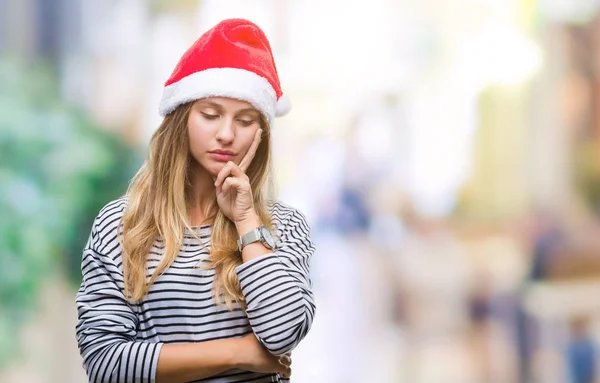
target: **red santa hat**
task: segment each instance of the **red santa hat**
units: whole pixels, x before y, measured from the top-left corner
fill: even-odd
[[[166,82],[159,108],[160,115],[165,116],[173,111],[181,104],[207,97],[230,97],[248,102],[267,117],[271,124],[275,116],[283,116],[292,108],[289,100],[282,92],[276,67],[269,42],[264,33],[256,24],[244,19],[229,19],[221,22],[206,32],[184,53],[170,77]]]

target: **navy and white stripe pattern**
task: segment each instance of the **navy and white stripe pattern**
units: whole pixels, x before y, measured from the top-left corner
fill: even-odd
[[[232,313],[224,306],[217,307],[212,296],[214,270],[197,267],[207,260],[211,226],[198,227],[202,243],[186,232],[183,245],[174,263],[157,279],[144,299],[137,304],[129,304],[124,297],[123,271],[120,245],[117,239],[117,228],[126,205],[126,198],[121,198],[110,203],[103,208],[94,222],[90,237],[83,253],[82,268],[83,279],[76,298],[78,313],[76,334],[81,355],[90,382],[154,382],[158,358],[163,344],[197,342],[238,337],[253,333],[271,353],[278,355],[291,351],[305,337],[311,326],[316,311],[310,277],[310,260],[315,250],[305,217],[297,210],[279,202],[270,202],[269,207],[278,239],[274,252],[261,256],[239,266],[236,271],[247,303],[245,311],[235,304]],[[239,370],[231,370],[202,382],[277,382],[286,380],[275,374],[261,374]],[[149,277],[158,265],[164,248],[158,239],[150,252],[147,263]]]

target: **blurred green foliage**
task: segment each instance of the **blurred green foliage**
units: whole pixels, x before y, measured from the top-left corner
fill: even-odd
[[[80,267],[82,250],[88,238],[92,222],[101,207],[109,201],[125,193],[128,181],[141,161],[138,152],[113,135],[101,129],[80,110],[67,104],[61,99],[59,87],[51,69],[40,64],[26,66],[16,62],[0,61],[0,313],[0,367],[16,354],[18,326],[33,313],[36,297],[46,277],[66,275],[75,287],[81,279]]]

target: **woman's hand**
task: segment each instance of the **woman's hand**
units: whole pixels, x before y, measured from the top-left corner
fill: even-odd
[[[239,165],[230,160],[220,171],[215,180],[217,202],[220,209],[228,218],[236,224],[252,218],[256,215],[254,208],[254,201],[249,179],[246,173],[255,155],[261,140],[262,129],[258,129],[256,133],[252,144]]]
[[[236,365],[239,369],[261,373],[277,373],[283,375],[287,380],[291,375],[291,364],[292,362],[290,354],[285,354],[281,356],[274,356],[265,348],[260,343],[254,334],[251,334],[238,339],[238,346],[235,357]]]

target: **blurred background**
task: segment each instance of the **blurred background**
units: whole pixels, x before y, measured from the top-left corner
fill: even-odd
[[[146,153],[149,138],[160,122],[157,108],[164,83],[184,50],[202,33],[225,17],[246,17],[259,24],[270,38],[284,89],[294,104],[291,114],[277,121],[273,131],[276,176],[281,200],[302,210],[310,220],[317,248],[312,270],[318,309],[313,329],[294,353],[293,382],[598,383],[600,327],[600,0],[133,0],[0,0],[0,383],[86,382],[74,335],[76,316],[74,298],[80,279],[80,255],[97,211],[107,202],[122,195]]]

